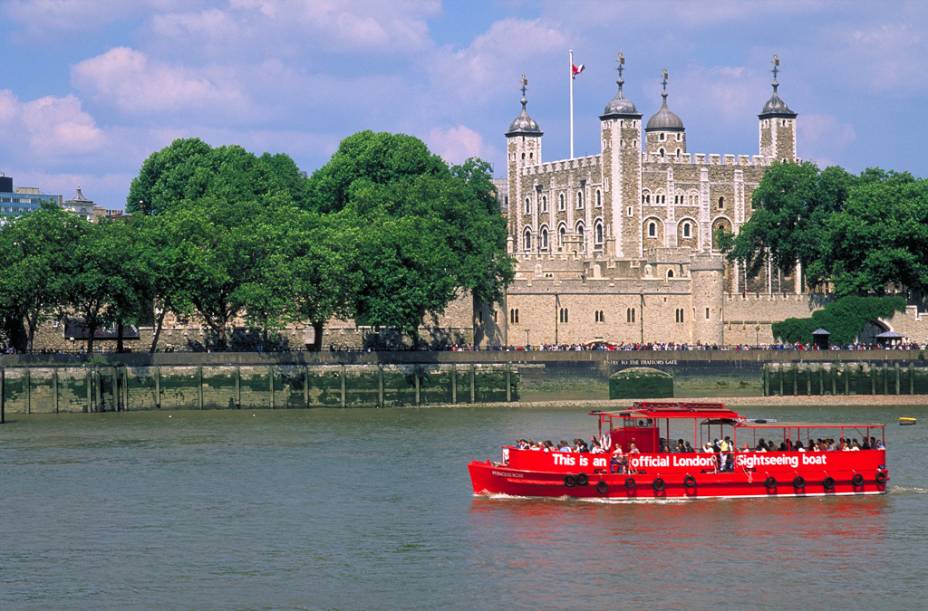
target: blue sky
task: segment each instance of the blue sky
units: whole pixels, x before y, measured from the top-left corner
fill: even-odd
[[[308,173],[324,163],[342,138],[364,128],[413,133],[451,162],[476,154],[492,162],[501,175],[505,128],[518,111],[518,79],[523,70],[529,78],[529,111],[545,130],[544,155],[548,161],[568,156],[567,49],[588,69],[575,81],[576,154],[598,153],[598,115],[615,90],[615,53],[626,53],[626,92],[646,118],[658,108],[660,69],[670,70],[669,104],[686,122],[689,152],[754,154],[757,148],[756,116],[770,92],[770,55],[781,55],[780,94],[799,115],[799,155],[824,165],[839,164],[853,171],[875,165],[928,176],[926,101],[928,97],[928,2],[725,1],[567,2],[391,0],[0,0],[0,39],[4,58],[0,89],[0,171],[13,176],[16,183],[70,196],[77,185],[102,205],[123,208],[128,185],[146,156],[178,137],[199,136],[214,145],[236,143],[252,151],[286,152]]]

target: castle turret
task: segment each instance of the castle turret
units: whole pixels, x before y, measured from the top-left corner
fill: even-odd
[[[724,284],[724,261],[721,257],[708,255],[696,255],[690,265],[693,311],[692,341],[707,344],[723,344],[723,314]]]
[[[774,54],[772,72],[773,76],[771,97],[767,100],[759,116],[759,151],[762,156],[771,157],[783,161],[796,161],[796,123],[797,113],[790,109],[778,94],[778,87],[779,57]]]
[[[682,120],[678,115],[670,110],[667,104],[667,94],[668,72],[665,68],[662,73],[662,104],[659,110],[648,120],[646,130],[647,152],[661,157],[670,156],[678,157],[686,152],[685,128]]]
[[[509,240],[509,253],[530,252],[534,250],[536,241],[535,229],[532,225],[532,211],[536,204],[533,193],[523,192],[521,176],[524,167],[541,164],[542,131],[536,121],[529,116],[526,109],[527,103],[526,93],[528,81],[523,73],[521,80],[521,111],[511,123],[506,133],[507,145],[508,210],[510,231]]]
[[[623,88],[624,54],[618,53],[618,66],[617,93],[607,104],[600,118],[601,122],[602,167],[607,225],[611,228],[607,242],[607,254],[615,257],[640,256],[641,215],[640,194],[641,163],[640,146],[642,115],[637,110],[633,102],[624,96]]]

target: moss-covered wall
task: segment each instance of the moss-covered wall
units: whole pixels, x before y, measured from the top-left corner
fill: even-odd
[[[609,381],[609,399],[626,399],[635,398],[639,399],[668,398],[674,396],[673,387],[673,376],[666,372],[650,368],[628,368],[612,374]]]
[[[766,395],[775,396],[813,395],[887,395],[928,394],[928,367],[913,364],[895,363],[876,364],[866,363],[800,363],[796,364],[767,364],[764,368],[764,390]]]

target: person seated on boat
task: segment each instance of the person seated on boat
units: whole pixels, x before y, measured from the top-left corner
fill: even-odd
[[[524,450],[529,448],[529,444],[527,440],[525,439],[519,439],[516,445],[517,449]]]
[[[750,446],[747,442],[744,442],[744,443],[740,451],[743,452],[751,452],[752,450]]]
[[[857,439],[856,438],[851,441],[850,451],[860,451],[861,449],[860,445]]]
[[[871,449],[869,438],[865,437],[863,438],[863,442],[861,445],[861,450],[867,450]]]
[[[629,448],[628,453],[629,455],[634,454],[640,454],[640,451],[634,441],[629,442]]]
[[[871,449],[884,450],[885,446],[882,440],[874,439],[876,438],[871,437]]]
[[[796,443],[795,447],[795,451],[800,452],[806,452],[807,450],[802,441],[798,440]],[[811,447],[811,440],[809,440],[809,443]]]
[[[625,456],[620,444],[615,444],[610,461],[610,473],[624,473],[626,462]]]
[[[578,438],[574,440],[575,448],[575,452],[580,453],[589,453],[589,449],[585,441]]]
[[[711,443],[708,440],[703,444],[701,452],[705,453],[714,453],[715,451]]]
[[[667,442],[664,438],[660,438],[659,441],[659,451],[662,453],[669,453],[670,449]]]
[[[761,452],[765,452],[767,451],[766,442],[764,438],[760,438],[757,443],[755,447],[755,451]]]
[[[685,442],[684,452],[689,453],[695,453],[695,451],[689,441]]]
[[[590,451],[591,454],[600,454],[605,453],[599,441],[594,437],[591,442]]]
[[[535,451],[541,451],[542,449],[542,444],[539,442],[532,440],[530,440],[530,444],[529,449]]]
[[[556,449],[553,444],[550,440],[547,440],[543,442],[543,451],[546,452],[552,452],[557,451],[557,447]]]
[[[573,448],[565,441],[561,440],[558,445],[558,451],[563,452],[573,452]]]
[[[674,449],[674,452],[679,453],[685,453],[686,451],[686,447],[685,443],[683,439],[678,439],[676,445]]]

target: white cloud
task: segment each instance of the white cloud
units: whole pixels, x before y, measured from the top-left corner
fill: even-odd
[[[474,130],[464,125],[457,125],[446,129],[432,128],[425,139],[430,149],[449,163],[458,164],[471,157],[489,158],[494,154],[485,143],[482,136]]]
[[[198,109],[207,109],[211,112],[241,111],[247,103],[234,78],[227,70],[203,68],[194,69],[160,63],[149,59],[144,53],[125,47],[117,47],[97,56],[78,63],[72,69],[72,82],[80,89],[86,91],[98,101],[113,105],[123,112],[130,114]]]
[[[72,95],[62,97],[48,96],[25,102],[19,101],[11,91],[0,91],[0,122],[15,138],[22,137],[28,145],[30,154],[43,158],[61,157],[73,154],[85,154],[100,150],[106,139],[102,130],[98,128],[93,118],[83,110],[80,100]]]

